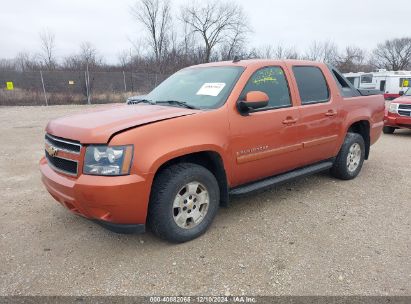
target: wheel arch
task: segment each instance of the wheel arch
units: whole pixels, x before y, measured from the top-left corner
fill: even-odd
[[[172,165],[179,163],[193,163],[204,167],[209,170],[215,177],[218,183],[220,191],[220,206],[227,206],[229,199],[229,186],[227,173],[224,165],[224,161],[220,153],[213,150],[203,150],[201,151],[197,151],[168,158],[169,159],[164,160],[161,164],[157,164],[156,169],[154,172],[154,178],[163,170]]]
[[[368,120],[364,119],[363,120],[359,120],[351,123],[347,129],[347,133],[356,133],[362,136],[364,140],[365,146],[365,159],[367,160],[369,157],[371,143],[370,140],[370,123]]]

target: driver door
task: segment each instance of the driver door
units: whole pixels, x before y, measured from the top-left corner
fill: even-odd
[[[266,93],[269,97],[269,103],[267,107],[253,111],[244,117],[236,110],[230,111],[230,122],[231,152],[233,160],[233,173],[232,187],[288,171],[299,166],[302,152],[302,144],[299,140],[298,122],[300,118],[299,111],[292,103],[295,99],[294,92],[290,92],[288,83],[289,75],[284,65],[264,67],[255,71],[249,79],[240,96],[241,101],[249,91],[260,91]]]

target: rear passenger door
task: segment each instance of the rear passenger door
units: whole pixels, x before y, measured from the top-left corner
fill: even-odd
[[[339,128],[341,124],[340,116],[338,110],[338,100],[337,89],[333,77],[329,72],[326,66],[321,67],[317,66],[304,65],[298,66],[294,65],[289,67],[294,75],[297,93],[299,97],[299,104],[300,118],[298,126],[300,130],[301,140],[303,147],[303,164],[309,164],[330,158],[334,156],[338,148],[338,140]]]

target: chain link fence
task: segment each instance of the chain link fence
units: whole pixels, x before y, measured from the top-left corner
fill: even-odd
[[[144,94],[150,91],[161,82],[169,75],[128,72],[76,71],[28,71],[24,72],[10,71],[0,71],[0,106],[11,105],[9,106],[22,105],[26,106],[33,105],[47,105],[101,103],[123,102],[130,96]]]

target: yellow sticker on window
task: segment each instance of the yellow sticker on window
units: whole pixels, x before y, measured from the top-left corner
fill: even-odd
[[[278,82],[277,77],[276,79],[275,74],[277,74],[277,70],[274,68],[266,68],[268,69],[263,69],[257,72],[253,78],[253,80],[252,80],[255,85],[265,84],[268,82],[274,83],[277,84]]]
[[[9,90],[14,90],[14,86],[13,82],[6,82],[6,89]]]
[[[406,78],[403,82],[403,87],[409,87],[409,80],[407,79]]]

